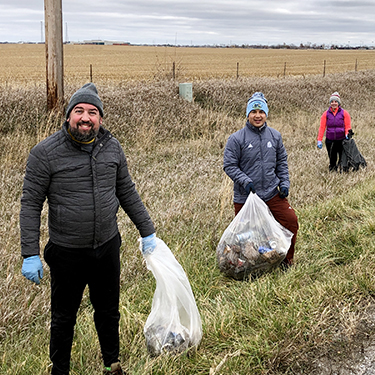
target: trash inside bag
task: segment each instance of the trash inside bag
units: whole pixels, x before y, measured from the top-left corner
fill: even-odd
[[[272,270],[278,266],[285,258],[291,243],[293,233],[276,221],[265,202],[259,198],[257,194],[251,193],[248,197],[244,205],[223,233],[216,250],[217,259],[220,271],[226,275],[234,278],[238,280],[242,280],[251,274],[255,275]]]
[[[180,353],[188,349],[189,345],[189,335],[187,331],[182,326],[178,327],[169,327],[165,325],[160,326],[150,325],[144,332],[148,353],[153,357],[159,356],[160,354],[170,352],[168,353],[176,354]]]
[[[152,253],[144,255],[147,267],[154,275],[156,282],[156,287],[153,298],[151,312],[147,319],[144,329],[144,333],[148,351],[151,356],[157,356],[163,353],[168,353],[177,354],[182,352],[193,346],[198,346],[202,337],[202,325],[200,316],[191,287],[185,272],[168,247],[161,239],[156,238],[157,244],[155,249]]]

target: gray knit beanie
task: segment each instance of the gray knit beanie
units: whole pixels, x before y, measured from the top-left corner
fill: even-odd
[[[329,103],[331,103],[333,101],[337,101],[339,105],[341,105],[341,101],[340,96],[338,92],[334,92],[330,97]]]
[[[66,118],[68,119],[71,111],[77,104],[81,103],[85,103],[93,105],[98,108],[101,117],[103,117],[103,105],[101,100],[98,94],[96,86],[92,83],[88,83],[84,85],[72,95],[66,110]]]

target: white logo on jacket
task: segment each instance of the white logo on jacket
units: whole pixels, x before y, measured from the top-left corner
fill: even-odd
[[[252,144],[249,144],[248,148],[253,148]]]
[[[267,146],[268,148],[272,148],[272,145],[270,141],[267,143]]]

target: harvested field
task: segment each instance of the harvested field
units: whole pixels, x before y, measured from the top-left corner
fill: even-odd
[[[252,49],[230,48],[199,48],[179,47],[110,45],[106,46],[90,45],[64,45],[64,69],[66,82],[79,84],[87,82],[90,78],[90,66],[91,64],[93,81],[98,83],[121,82],[131,80],[144,80],[175,79],[181,81],[214,78],[228,78],[261,76],[268,77],[298,76],[331,74],[352,71],[375,69],[375,50],[324,50]],[[45,81],[45,52],[43,44],[2,44],[0,48],[0,83],[13,84],[38,84]]]

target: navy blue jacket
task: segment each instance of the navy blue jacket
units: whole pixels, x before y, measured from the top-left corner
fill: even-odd
[[[233,134],[228,139],[224,153],[224,170],[229,177],[234,181],[234,203],[244,203],[248,196],[245,190],[246,185],[251,182],[254,184],[257,195],[266,202],[274,197],[279,192],[278,188],[285,187],[289,189],[290,185],[286,151],[282,141],[281,134],[275,129],[268,127],[266,122],[261,128],[254,127],[247,121],[246,126]]]

